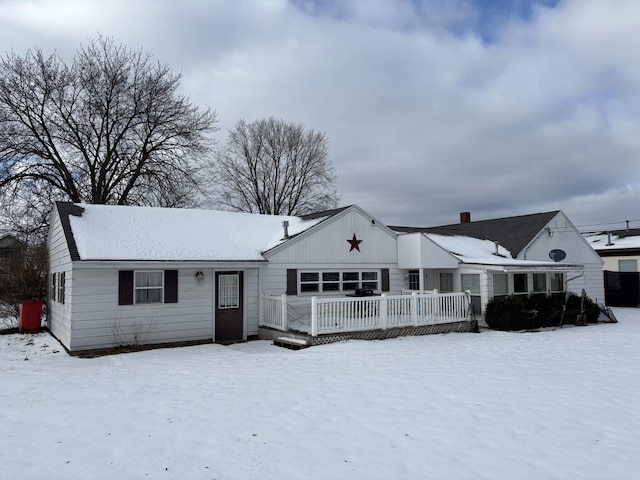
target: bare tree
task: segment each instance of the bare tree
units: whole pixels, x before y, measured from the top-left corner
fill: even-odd
[[[224,207],[237,211],[267,214],[300,215],[335,207],[338,199],[335,186],[336,175],[328,157],[327,139],[324,134],[311,130],[305,130],[303,126],[277,119],[269,118],[247,123],[240,119],[229,133],[225,147],[219,152],[215,166],[215,177],[218,190],[218,202]]]
[[[210,110],[200,111],[178,92],[181,76],[173,74],[167,65],[153,62],[151,54],[130,50],[108,38],[100,37],[78,50],[71,64],[67,65],[56,54],[46,57],[40,49],[29,50],[23,57],[11,52],[0,57],[0,195],[10,191],[14,209],[42,209],[54,199],[100,204],[130,204],[168,206],[192,206],[201,187],[199,172],[213,141],[210,135],[216,130],[217,116]]]
[[[58,200],[69,200],[59,192],[55,192],[52,186],[48,183],[35,181],[31,179],[26,179],[19,182],[13,182],[0,189],[0,230],[10,232],[15,236],[29,245],[34,245],[47,242],[48,224],[53,201]]]
[[[34,299],[39,300],[46,298],[47,288],[48,252],[45,244],[41,244],[30,246],[25,245],[24,248],[14,250],[12,255],[0,262],[0,329],[18,326],[12,322],[18,318],[19,304],[23,301]],[[10,324],[2,324],[2,319],[6,315],[12,318],[5,318]]]

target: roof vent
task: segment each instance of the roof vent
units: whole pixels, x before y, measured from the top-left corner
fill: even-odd
[[[471,221],[471,213],[469,212],[461,212],[460,215],[460,223],[470,223]]]
[[[498,241],[494,241],[495,249],[493,255],[496,256],[504,258],[508,258],[507,257],[499,252],[500,242]]]
[[[289,223],[286,219],[282,222],[282,226],[284,231],[284,239],[290,239],[288,230],[289,224]]]

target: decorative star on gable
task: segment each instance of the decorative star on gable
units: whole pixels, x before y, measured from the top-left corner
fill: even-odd
[[[354,234],[352,239],[347,239],[346,241],[351,244],[350,245],[350,252],[354,250],[354,249],[360,252],[359,245],[362,241],[357,239],[355,233]]]

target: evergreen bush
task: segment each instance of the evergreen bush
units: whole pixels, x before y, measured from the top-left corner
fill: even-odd
[[[582,296],[573,293],[565,294],[533,294],[529,296],[518,295],[502,296],[496,297],[488,302],[485,312],[485,320],[491,329],[511,331],[533,329],[543,327],[558,326],[562,324],[576,324],[582,307],[589,323],[593,323],[597,321],[600,311],[597,305],[587,296],[582,301]]]

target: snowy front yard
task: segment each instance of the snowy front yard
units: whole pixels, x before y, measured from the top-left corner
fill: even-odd
[[[260,341],[230,346],[210,345],[150,351],[87,359],[69,357],[49,334],[0,336],[0,477],[22,479],[419,479],[637,479],[640,469],[640,309],[614,309],[620,323],[531,333],[484,332],[400,338],[382,341],[353,341],[291,352]]]

